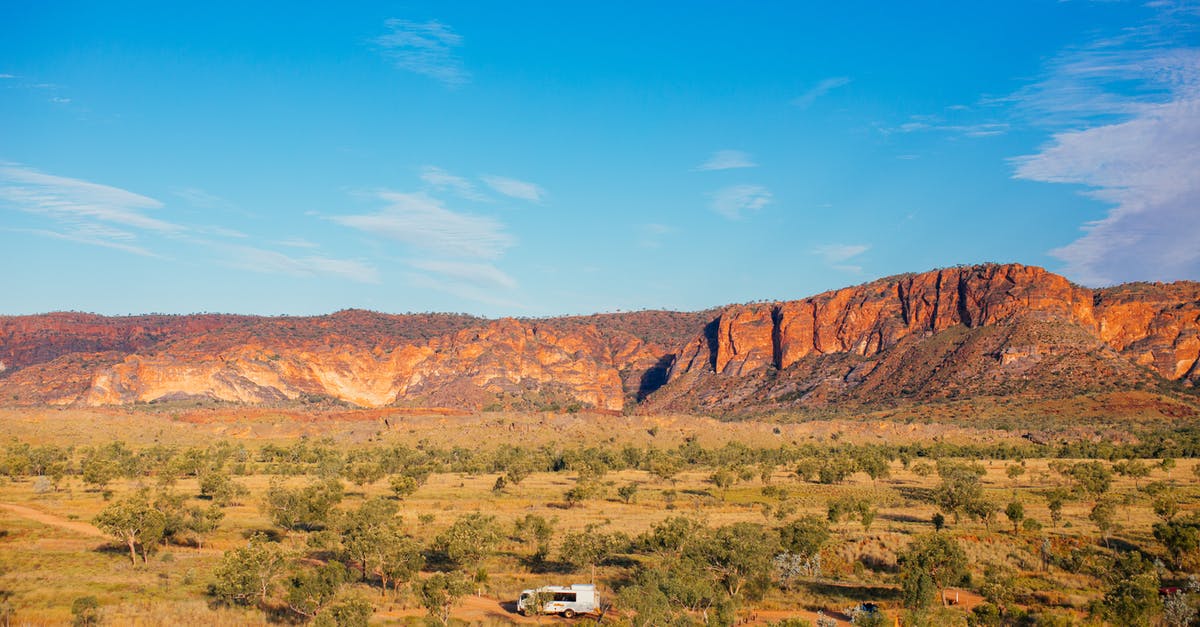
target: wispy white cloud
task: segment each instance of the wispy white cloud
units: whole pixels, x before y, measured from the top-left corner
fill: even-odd
[[[822,80],[803,94],[792,101],[792,104],[801,108],[806,108],[810,106],[818,99],[826,95],[833,90],[851,83],[851,78],[842,76],[840,77],[831,77]]]
[[[401,19],[389,19],[384,22],[389,32],[372,40],[387,58],[391,59],[398,68],[433,78],[448,86],[459,86],[469,81],[470,77],[456,51],[462,44],[462,38],[448,26],[437,21],[417,22]]]
[[[162,203],[155,199],[122,189],[73,178],[51,175],[17,164],[0,162],[0,207],[43,217],[53,223],[56,227],[24,229],[29,234],[118,250],[142,256],[153,257],[158,256],[137,241],[140,234],[171,235],[184,231],[183,227],[148,215],[152,211],[163,208]]]
[[[768,189],[760,185],[743,184],[725,187],[712,194],[711,208],[718,213],[730,219],[740,219],[745,213],[760,210],[772,201],[772,195]]]
[[[444,278],[482,288],[491,288],[512,289],[517,287],[517,281],[494,266],[486,263],[438,260],[418,260],[410,262],[410,266],[417,269],[437,274]]]
[[[304,278],[329,277],[344,279],[362,283],[375,284],[380,283],[379,273],[375,267],[362,261],[330,258],[321,256],[294,257],[279,252],[251,246],[220,246],[227,253],[222,256],[222,263],[237,268],[267,274],[280,274]]]
[[[294,248],[311,249],[319,248],[318,244],[312,242],[302,238],[288,238],[280,240],[276,240],[272,243],[276,245]]]
[[[163,208],[164,204],[155,199],[122,189],[82,180],[48,174],[18,164],[0,163],[0,209],[10,209],[44,217],[55,224],[55,228],[5,229],[61,240],[109,248],[142,256],[160,258],[146,243],[169,241],[171,246],[187,245],[218,254],[218,263],[258,272],[306,277],[333,277],[368,283],[379,283],[379,271],[365,262],[318,255],[295,257],[267,249],[204,237],[215,236],[229,240],[248,240],[248,234],[219,225],[181,225],[150,216],[149,212]],[[224,205],[224,201],[195,189],[175,190],[174,194],[201,206]]]
[[[1050,253],[1065,262],[1064,274],[1081,283],[1095,285],[1134,280],[1168,280],[1200,277],[1200,152],[1200,49],[1171,39],[1168,23],[1158,22],[1151,28],[1133,29],[1121,38],[1106,40],[1081,49],[1066,52],[1052,62],[1045,78],[1014,95],[1015,106],[1022,115],[1050,126],[1065,126],[1039,152],[1014,159],[1015,178],[1085,186],[1087,194],[1111,205],[1105,217],[1082,225],[1083,236]]]
[[[125,242],[129,237],[119,237],[112,239],[96,231],[88,228],[77,228],[67,232],[62,232],[46,229],[2,228],[1,230],[12,232],[25,233],[42,237],[108,248],[146,257],[160,258],[160,256],[140,246]]]
[[[510,292],[498,290],[493,286],[482,286],[463,281],[447,280],[445,276],[433,275],[425,272],[415,271],[408,274],[407,279],[408,283],[414,287],[442,292],[463,299],[494,306],[506,311],[517,311],[528,309],[527,305],[509,296]]]
[[[441,201],[424,193],[404,193],[383,191],[377,193],[378,198],[387,203],[386,207],[376,213],[332,217],[333,221],[371,234],[389,238],[407,245],[447,256],[490,259],[498,257],[516,242],[501,223],[493,218],[457,212],[447,209]]]
[[[97,221],[157,232],[177,232],[183,229],[178,225],[147,215],[150,211],[162,208],[163,204],[158,200],[122,189],[71,178],[51,175],[21,165],[0,163],[0,201],[13,209],[44,215],[65,223],[77,224],[83,221]]]
[[[854,273],[862,273],[861,265],[846,263],[868,251],[871,246],[864,244],[845,244],[835,243],[815,247],[809,252],[821,258],[824,263],[834,269]]]
[[[878,130],[885,135],[914,133],[919,132],[940,132],[962,137],[975,138],[988,137],[1002,135],[1010,131],[1011,127],[1010,123],[993,121],[968,123],[952,123],[937,115],[915,115],[910,117],[908,121],[895,126],[879,126]]]
[[[225,199],[201,189],[192,187],[172,189],[171,193],[193,206],[202,209],[231,209],[234,205]]]
[[[434,166],[426,166],[421,169],[420,177],[423,181],[437,190],[448,190],[460,197],[465,199],[478,201],[487,200],[486,196],[478,191],[473,183],[463,177],[455,175],[441,168]]]
[[[650,248],[652,249],[661,247],[663,238],[677,231],[677,229],[671,226],[657,223],[641,224],[636,227],[638,245],[644,248]]]
[[[713,153],[708,160],[696,167],[696,170],[703,171],[749,168],[756,167],[757,165],[748,153],[737,150],[721,150]]]
[[[12,79],[16,78],[16,76],[12,74],[4,73],[0,75],[0,79]]]
[[[490,188],[503,195],[533,202],[541,202],[546,194],[545,190],[536,184],[512,178],[490,175],[486,175],[480,178]]]
[[[843,262],[860,255],[870,249],[870,245],[860,244],[827,244],[812,248],[812,253],[819,256],[828,263],[838,263]]]

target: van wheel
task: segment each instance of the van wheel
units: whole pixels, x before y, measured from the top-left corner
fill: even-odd
[[[575,616],[575,612],[571,609],[567,609],[563,611],[562,616],[565,618],[569,619],[574,617]]]

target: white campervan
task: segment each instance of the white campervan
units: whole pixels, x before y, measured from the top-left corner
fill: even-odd
[[[564,617],[570,618],[578,614],[584,614],[593,612],[600,608],[594,585],[588,584],[573,584],[568,586],[546,586],[541,588],[522,591],[518,603],[518,611],[523,615],[537,613],[532,606],[540,597],[542,603],[541,614],[560,614]]]

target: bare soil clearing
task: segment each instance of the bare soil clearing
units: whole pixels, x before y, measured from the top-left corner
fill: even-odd
[[[0,508],[22,518],[43,524],[56,527],[91,537],[102,538],[109,538],[106,534],[94,526],[85,522],[68,520],[58,516],[29,507],[10,503],[0,502]]]

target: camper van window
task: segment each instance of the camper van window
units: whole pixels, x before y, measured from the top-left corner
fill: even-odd
[[[576,602],[577,597],[576,593],[556,592],[554,595],[554,601],[559,602]]]

